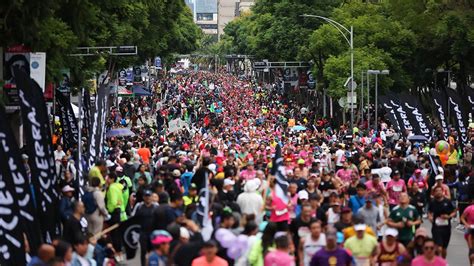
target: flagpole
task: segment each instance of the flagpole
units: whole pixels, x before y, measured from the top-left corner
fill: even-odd
[[[79,174],[76,178],[82,177],[83,173],[82,164],[82,111],[83,97],[84,89],[82,86],[81,88],[78,99],[78,107],[79,111],[78,124],[78,153],[78,159],[77,157],[78,165],[78,174]]]

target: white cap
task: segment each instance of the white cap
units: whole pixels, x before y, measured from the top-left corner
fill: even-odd
[[[180,227],[180,237],[183,238],[188,239],[190,238],[190,234],[188,230],[184,227]]]
[[[304,199],[308,200],[306,199],[309,199],[309,195],[307,191],[306,190],[302,190],[298,192],[298,198],[302,200]]]
[[[436,175],[435,180],[443,180],[444,179],[443,175]]]
[[[110,160],[106,160],[106,167],[109,168],[114,166],[115,164]]]
[[[232,180],[228,178],[224,179],[224,186],[231,185],[235,185],[235,182]]]
[[[364,224],[358,224],[354,225],[354,227],[355,231],[365,231],[366,229],[366,225]]]
[[[390,234],[390,236],[397,237],[398,235],[398,230],[394,228],[387,228],[385,231],[385,236],[389,236]]]
[[[70,192],[74,191],[74,188],[70,187],[72,186],[67,185],[63,187],[62,190],[63,193]]]

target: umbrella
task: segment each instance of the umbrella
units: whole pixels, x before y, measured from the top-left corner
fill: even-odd
[[[123,97],[126,96],[133,96],[133,92],[129,90],[122,86],[119,86],[118,89],[118,95]]]
[[[415,136],[408,137],[409,142],[410,141],[419,142],[427,142],[428,140],[425,136],[421,135],[413,135]]]
[[[297,126],[294,126],[290,129],[293,131],[303,131],[307,129],[306,127],[299,125],[295,125]]]
[[[113,129],[109,130],[106,134],[106,137],[118,137],[131,136],[135,136],[135,133],[130,130],[131,129],[125,128],[115,128],[117,129]]]

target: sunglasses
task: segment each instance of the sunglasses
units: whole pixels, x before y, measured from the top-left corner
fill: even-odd
[[[436,248],[433,246],[426,246],[425,245],[424,250],[433,250]]]

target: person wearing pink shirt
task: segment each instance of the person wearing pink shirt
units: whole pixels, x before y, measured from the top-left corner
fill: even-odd
[[[248,161],[246,169],[241,171],[240,174],[240,178],[243,180],[250,180],[255,178],[257,173],[257,172],[254,168],[254,162],[252,161]]]
[[[392,178],[387,184],[386,190],[388,195],[388,203],[391,209],[397,205],[399,204],[399,195],[403,192],[407,192],[407,188],[405,183],[404,180],[400,179],[400,174],[398,170],[395,170],[392,175]]]
[[[343,164],[343,168],[339,169],[336,173],[336,176],[340,178],[344,184],[346,184],[350,183],[353,170],[352,171],[349,167],[349,164],[346,159]]]
[[[424,241],[423,248],[423,255],[420,255],[416,257],[412,260],[412,266],[448,266],[447,261],[442,258],[443,257],[437,256],[435,254],[436,246],[434,241],[435,240],[428,238]]]
[[[383,195],[385,200],[386,200],[386,191],[384,186],[382,182],[381,181],[380,176],[377,174],[372,174],[372,180],[367,181],[365,184],[367,189],[367,193],[370,194],[374,195],[378,194],[379,195]]]
[[[290,250],[289,245],[290,247],[289,239],[288,235],[284,232],[278,232],[275,241],[276,249],[267,253],[264,259],[264,266],[295,266],[295,258],[289,254]]]

